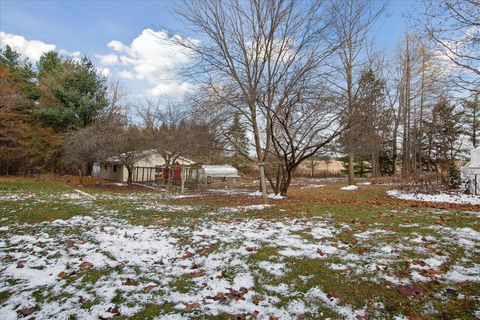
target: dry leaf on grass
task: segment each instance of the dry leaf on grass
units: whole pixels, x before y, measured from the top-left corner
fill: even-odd
[[[414,285],[408,284],[404,284],[400,285],[397,285],[395,288],[402,296],[407,297],[411,296],[415,296],[422,293],[423,291],[422,289]]]
[[[17,313],[23,316],[28,316],[32,314],[35,310],[35,307],[25,307],[27,308],[22,308],[17,310]]]
[[[93,264],[89,262],[85,261],[83,262],[79,265],[81,267],[79,268],[85,269],[89,269],[93,267]]]
[[[191,311],[196,308],[200,307],[200,304],[198,303],[184,303],[185,305],[185,310],[187,311]]]

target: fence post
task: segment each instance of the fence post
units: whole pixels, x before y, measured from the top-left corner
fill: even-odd
[[[185,179],[184,174],[185,176],[184,167],[182,164],[181,169],[180,175],[181,177],[181,194],[184,194],[185,184]]]
[[[265,164],[266,163],[263,162],[259,163],[260,175],[261,188],[263,202],[266,203],[264,204],[268,203],[266,186],[265,175]]]
[[[474,192],[473,192],[476,196],[477,194],[477,174],[475,174],[475,183],[474,181],[475,185],[473,188]]]
[[[199,170],[200,172],[198,165],[196,168],[197,187],[197,189],[200,189],[200,181]]]

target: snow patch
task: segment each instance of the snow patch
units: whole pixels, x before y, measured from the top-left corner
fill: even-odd
[[[399,199],[406,200],[418,201],[431,202],[439,202],[457,204],[461,204],[480,205],[480,197],[471,195],[461,194],[447,194],[445,193],[435,194],[409,193],[398,190],[387,190],[387,195],[395,197]]]

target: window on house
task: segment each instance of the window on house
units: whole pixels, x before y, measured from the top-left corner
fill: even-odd
[[[116,172],[116,165],[113,166],[113,171]]]

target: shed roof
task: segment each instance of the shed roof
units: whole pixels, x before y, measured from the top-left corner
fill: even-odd
[[[138,151],[132,151],[138,159],[137,161],[138,161],[147,157],[154,154],[161,154],[155,149],[146,149],[148,150]],[[109,165],[121,164],[119,157],[115,156],[106,159],[106,163],[111,164]],[[190,164],[194,164],[196,163],[192,160],[191,160],[181,156],[177,158],[181,160]]]
[[[238,170],[232,166],[230,165],[202,165],[202,169],[205,175],[205,176],[218,177],[238,177]]]

